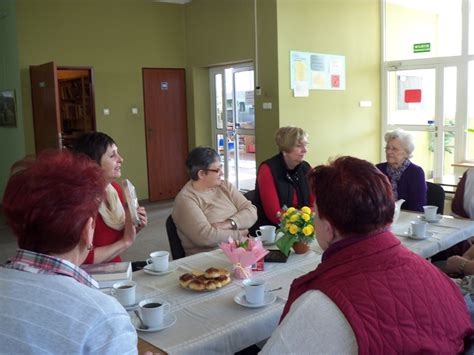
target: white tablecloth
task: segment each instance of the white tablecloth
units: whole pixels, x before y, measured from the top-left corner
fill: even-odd
[[[172,262],[179,266],[175,272],[161,276],[153,276],[140,271],[133,273],[133,280],[138,283],[137,296],[139,300],[150,297],[160,297],[171,304],[171,310],[177,317],[176,324],[169,328],[156,333],[139,332],[139,336],[150,343],[171,354],[231,354],[253,344],[268,338],[277,326],[285,303],[287,298],[292,280],[316,268],[320,261],[320,250],[315,246],[316,251],[311,251],[303,255],[291,254],[287,263],[265,263],[265,270],[261,272],[255,272],[255,275],[266,280],[267,290],[282,286],[282,290],[274,292],[277,297],[275,303],[261,308],[246,308],[235,303],[233,299],[238,293],[242,292],[241,281],[234,278],[232,283],[216,291],[198,292],[182,288],[179,284],[178,279],[180,275],[191,270],[204,270],[212,266],[231,270],[231,265],[226,256],[219,250],[199,254]]]
[[[410,222],[416,220],[420,220],[421,213],[402,211],[398,221],[392,226],[392,230],[406,247],[424,258],[428,258],[462,241],[474,236],[474,221],[467,219],[459,219],[449,216],[445,216],[439,221],[435,223],[429,223],[426,231],[434,233],[432,237],[422,240],[417,240],[407,237],[406,234],[410,227]]]
[[[290,285],[294,279],[315,269],[321,258],[321,251],[315,242],[311,251],[303,255],[291,254],[287,263],[265,263],[265,270],[254,274],[266,280],[267,289],[284,287],[275,293],[278,297],[275,303],[262,308],[245,308],[235,303],[233,299],[241,291],[241,280],[233,279],[232,283],[221,289],[202,293],[181,288],[178,281],[179,276],[191,270],[204,270],[210,267],[225,268],[231,271],[231,265],[225,255],[219,250],[203,253],[177,260],[173,263],[178,266],[177,270],[169,274],[161,276],[153,276],[140,271],[134,273],[133,278],[138,284],[137,294],[138,300],[157,296],[171,304],[171,310],[177,317],[176,325],[157,333],[138,332],[141,338],[171,354],[230,354],[268,338],[276,328],[289,292]],[[427,231],[434,232],[433,237],[425,240],[413,240],[403,235],[408,229],[411,221],[419,218],[420,214],[402,211],[398,222],[392,228],[404,245],[416,253],[426,258],[474,235],[474,223],[469,220],[463,220],[445,217],[437,223],[430,224]]]

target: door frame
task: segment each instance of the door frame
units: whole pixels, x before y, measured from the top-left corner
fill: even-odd
[[[380,154],[382,161],[385,157],[384,148],[385,144],[384,139],[384,134],[388,131],[399,128],[409,131],[433,132],[435,135],[433,160],[433,178],[439,178],[443,176],[444,158],[444,134],[447,132],[453,132],[455,137],[454,158],[454,162],[464,160],[464,151],[460,148],[465,146],[465,135],[467,111],[467,100],[462,98],[461,92],[466,92],[467,88],[462,87],[467,85],[467,79],[461,79],[467,77],[467,66],[461,62],[447,58],[432,58],[434,59],[414,60],[387,62],[382,68],[382,126],[381,147]],[[415,125],[389,124],[389,107],[388,103],[389,87],[389,82],[388,78],[390,73],[398,71],[420,70],[422,69],[433,69],[435,72],[435,104],[434,123],[431,125]],[[456,103],[455,124],[452,128],[444,125],[444,69],[450,67],[457,67],[456,84]]]
[[[228,159],[229,155],[228,146],[230,136],[234,136],[234,148],[235,170],[236,188],[240,189],[239,182],[239,141],[238,137],[241,135],[251,135],[255,136],[255,129],[249,129],[241,128],[236,126],[237,100],[235,100],[235,73],[253,70],[255,76],[255,69],[253,61],[239,63],[209,68],[210,91],[211,107],[212,146],[218,151],[217,136],[223,135],[224,166],[225,178],[228,179],[230,173]],[[223,78],[222,93],[223,109],[223,113],[224,128],[217,128],[216,95],[216,88],[214,78],[216,74],[221,74]],[[232,100],[233,111],[232,122],[232,127],[229,129],[226,105],[227,101],[226,88],[226,79],[225,70],[232,68],[232,91],[233,95]]]

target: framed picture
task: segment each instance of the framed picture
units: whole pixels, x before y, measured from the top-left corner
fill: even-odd
[[[15,94],[14,90],[6,90],[0,92],[0,126],[9,127],[16,127],[16,115],[15,98]]]

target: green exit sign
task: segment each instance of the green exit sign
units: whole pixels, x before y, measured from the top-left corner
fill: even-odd
[[[420,44],[415,44],[413,45],[413,49],[414,53],[430,52],[431,50],[431,44],[429,43],[418,43]]]

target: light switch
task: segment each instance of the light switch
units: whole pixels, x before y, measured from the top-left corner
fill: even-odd
[[[359,102],[359,106],[362,107],[366,108],[371,107],[372,107],[372,101],[368,100],[363,100]]]
[[[263,109],[272,109],[272,103],[270,102],[264,102],[263,105]]]
[[[110,110],[108,108],[104,108],[103,110],[103,114],[107,116],[110,115]]]
[[[131,110],[132,114],[137,115],[138,113],[138,108],[134,107],[133,106]]]

